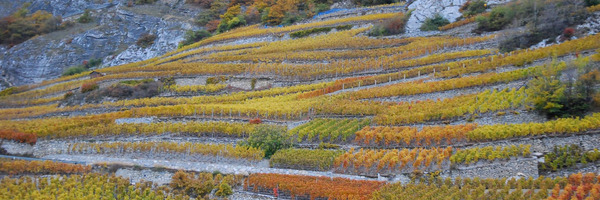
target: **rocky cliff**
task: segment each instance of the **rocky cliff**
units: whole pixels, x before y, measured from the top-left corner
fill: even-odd
[[[136,5],[128,8],[126,0],[34,0],[29,8],[31,12],[43,10],[62,16],[66,20],[75,20],[87,9],[92,9],[93,22],[86,24],[77,24],[67,29],[35,37],[11,48],[5,47],[0,47],[0,83],[0,89],[10,86],[36,83],[49,79],[59,77],[66,68],[80,64],[84,61],[92,59],[103,59],[102,66],[111,66],[143,60],[163,54],[176,48],[178,43],[182,40],[186,30],[192,30],[200,28],[193,23],[193,18],[202,10],[185,4],[183,0],[163,0],[150,5]],[[20,0],[0,3],[0,15],[5,16],[15,11],[26,1]],[[136,46],[136,42],[143,34],[153,34],[157,37],[153,45],[144,48]]]

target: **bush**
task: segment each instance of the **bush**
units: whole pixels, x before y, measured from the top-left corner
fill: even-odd
[[[136,44],[141,47],[144,48],[146,48],[152,45],[157,37],[156,35],[152,34],[144,34],[137,40]]]
[[[381,23],[374,25],[370,32],[369,31],[369,36],[380,36],[395,35],[400,33],[404,33],[406,23],[410,17],[411,13],[411,11],[410,11],[406,14],[401,14],[391,19],[389,19]]]
[[[11,15],[0,19],[0,44],[7,44],[9,47],[23,42],[34,36],[51,32],[57,30],[64,29],[69,24],[62,24],[62,17],[53,15],[45,11],[40,10],[28,16],[29,10],[27,9],[31,3],[25,3],[20,9]]]
[[[87,71],[88,69],[82,66],[73,66],[68,68],[63,72],[62,76],[68,76],[78,74]]]
[[[445,19],[445,18],[438,14],[436,14],[433,18],[429,18],[425,20],[425,21],[420,28],[420,30],[425,31],[435,31],[439,30],[439,27],[446,25],[450,23],[449,20]]]
[[[464,18],[467,18],[485,12],[485,11],[487,7],[486,2],[481,0],[476,0],[478,1],[470,2],[472,1],[468,1],[464,4],[463,4],[459,10],[463,15]]]
[[[95,90],[99,88],[98,84],[95,82],[89,82],[87,83],[83,83],[80,89],[81,89],[81,93],[84,93],[89,92]]]
[[[279,150],[291,147],[291,143],[289,139],[285,135],[286,130],[282,127],[266,125],[257,125],[254,129],[250,135],[250,137],[240,143],[240,145],[250,146],[251,147],[264,149],[265,153],[265,158],[269,158]]]
[[[92,22],[93,19],[92,18],[90,14],[90,10],[88,9],[86,9],[83,14],[83,15],[78,18],[77,21],[80,23],[87,23]]]
[[[328,32],[332,30],[332,27],[318,27],[320,28],[315,28],[304,30],[298,31],[291,33],[290,32],[290,37],[293,38],[298,38],[305,37],[309,35],[317,33]]]
[[[180,48],[184,46],[192,44],[202,40],[203,39],[211,36],[211,34],[207,31],[206,30],[192,31],[191,30],[186,32],[184,41],[180,42],[179,47]]]
[[[478,26],[476,30],[481,32],[484,31],[495,31],[500,30],[510,23],[513,19],[515,15],[515,12],[511,9],[507,7],[495,7],[491,12],[489,16],[478,16],[476,19],[477,23],[478,21]]]
[[[559,78],[561,73],[553,72],[548,69],[529,82],[527,92],[529,102],[533,103],[535,109],[544,114],[549,118],[562,117],[572,117],[577,116],[582,117],[591,107],[594,96],[596,92],[594,87],[598,82],[598,77],[600,77],[600,71],[592,65],[585,63],[579,65],[581,75],[577,78],[569,78],[570,82],[561,82]]]

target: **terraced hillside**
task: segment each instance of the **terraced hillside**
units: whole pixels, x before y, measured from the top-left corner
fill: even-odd
[[[0,153],[10,155],[0,160],[0,199],[84,199],[138,199],[187,199],[191,198],[273,199],[600,199],[600,121],[598,84],[600,80],[600,40],[598,19],[600,7],[576,4],[585,17],[553,36],[550,31],[545,39],[532,45],[513,45],[513,36],[532,39],[528,31],[532,28],[516,18],[497,30],[483,24],[516,5],[527,6],[531,1],[522,0],[483,8],[482,12],[440,25],[437,31],[421,31],[374,36],[379,28],[386,29],[390,23],[409,20],[412,12],[405,3],[344,10],[339,13],[331,12],[287,26],[275,27],[248,25],[211,36],[163,55],[139,62],[98,69],[25,86],[13,87],[0,92]]]

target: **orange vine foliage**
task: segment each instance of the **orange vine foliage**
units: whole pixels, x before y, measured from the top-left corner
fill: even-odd
[[[290,195],[293,199],[296,197],[308,197],[311,199],[322,198],[335,200],[358,199],[369,199],[371,193],[382,187],[385,183],[378,181],[353,180],[342,178],[319,177],[313,176],[274,174],[263,174],[259,173],[250,175],[244,185],[244,189],[256,192],[265,193],[271,195],[277,191],[279,191],[279,196]]]
[[[355,142],[359,144],[371,146],[397,146],[395,145],[404,146],[423,146],[440,145],[444,144],[449,145],[459,142],[466,141],[466,134],[476,128],[478,124],[466,124],[462,125],[434,126],[426,126],[419,130],[415,127],[406,126],[396,127],[381,126],[377,127],[366,127],[356,133]]]
[[[0,160],[0,172],[5,173],[10,175],[27,174],[76,174],[86,173],[91,171],[91,166],[88,166],[76,164],[72,164],[56,162],[48,161],[26,161],[18,160],[14,161],[10,160]]]
[[[449,159],[452,153],[452,147],[448,147],[446,148],[439,148],[425,149],[427,148],[404,149],[400,150],[396,149],[392,150],[370,149],[361,149],[356,152],[352,149],[345,153],[335,159],[334,163],[337,172],[356,174],[371,174],[371,175],[379,173],[408,173],[417,170],[439,170],[443,168],[445,164],[449,163]]]
[[[0,130],[0,139],[13,140],[22,143],[26,143],[31,145],[35,145],[37,141],[37,137],[35,134],[18,132],[13,131],[9,130]]]

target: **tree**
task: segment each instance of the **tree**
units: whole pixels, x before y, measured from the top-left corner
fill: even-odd
[[[269,158],[278,150],[291,147],[291,143],[289,138],[285,136],[285,129],[281,127],[276,126],[264,125],[257,125],[254,129],[250,136],[247,140],[240,143],[240,145],[244,145],[257,148],[260,148],[264,150],[266,158]]]
[[[560,74],[555,74],[547,68],[541,72],[541,75],[534,77],[529,83],[527,92],[528,96],[528,100],[534,105],[535,109],[550,116],[556,116],[564,106],[560,103],[565,99],[564,93],[566,88],[560,81],[558,78]]]

